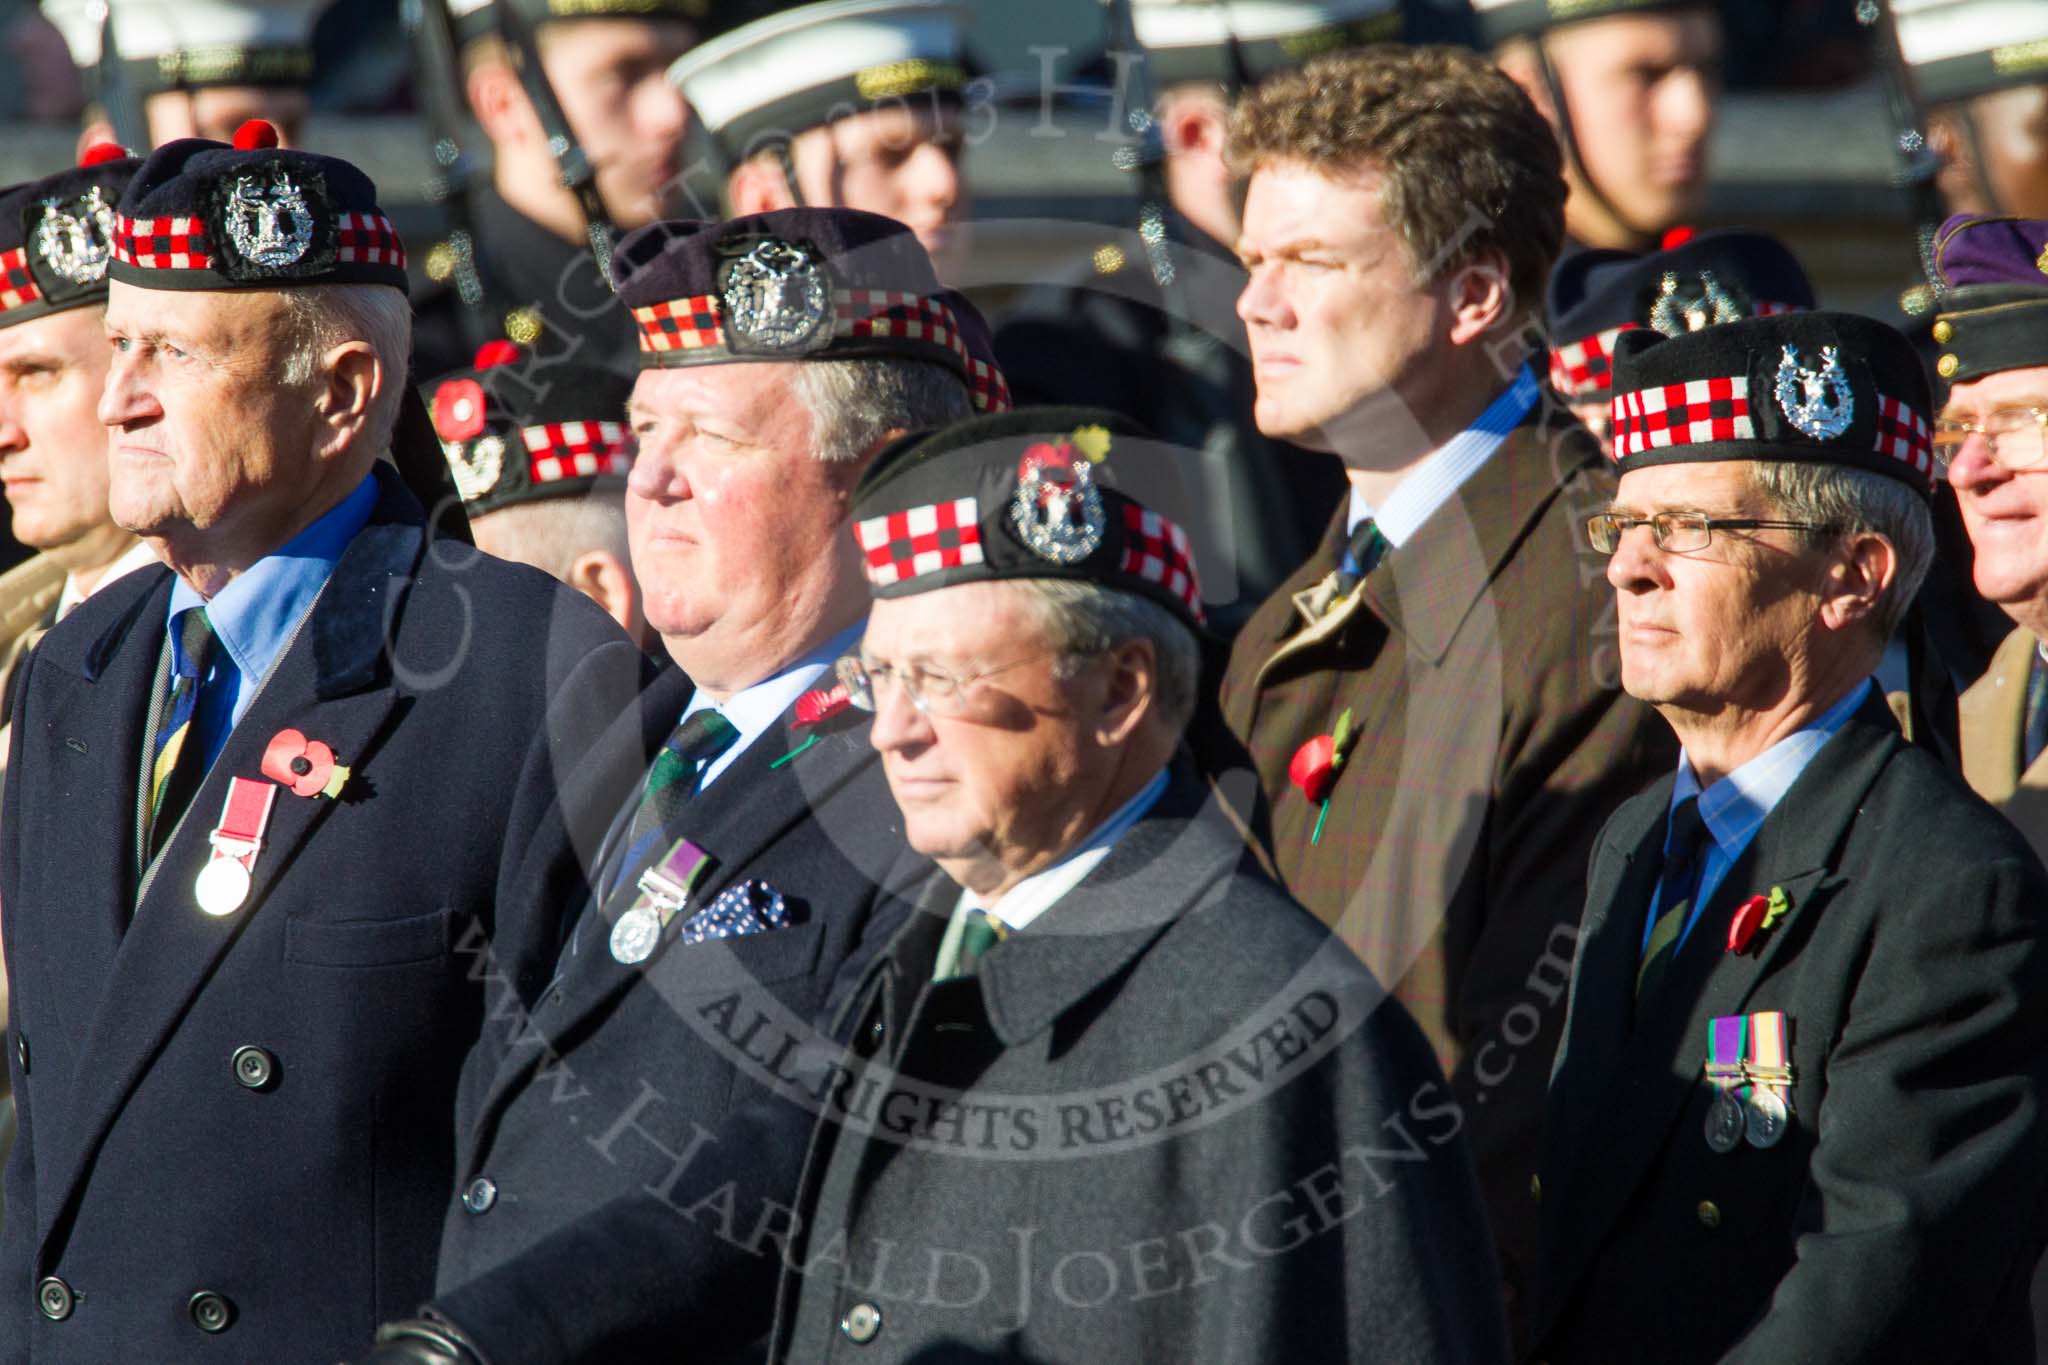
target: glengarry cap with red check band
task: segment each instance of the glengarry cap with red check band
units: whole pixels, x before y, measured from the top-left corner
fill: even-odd
[[[1931,496],[1936,475],[1927,380],[1913,345],[1886,324],[1850,313],[1810,312],[1733,322],[1670,339],[1648,330],[1623,333],[1617,343],[1612,404],[1614,457],[1620,472],[1659,464],[1737,460],[1825,462],[1894,477]]]
[[[0,192],[0,327],[14,326],[49,314],[105,301],[116,218],[115,209],[123,190],[142,163],[114,144],[102,143],[87,149],[78,166]]]
[[[632,465],[634,446],[624,413],[633,388],[632,376],[595,366],[560,363],[535,364],[513,344],[500,340],[481,347],[470,369],[450,373],[424,386],[422,392],[458,490],[472,518],[511,504],[621,490]]]
[[[238,129],[232,146],[207,139],[180,139],[158,148],[141,165],[122,196],[116,212],[111,277],[125,284],[160,290],[272,289],[326,283],[382,284],[406,291],[405,252],[389,219],[377,205],[375,186],[361,170],[338,158],[279,146],[274,126],[253,119]]]
[[[1546,304],[1553,390],[1571,402],[1596,401],[1610,392],[1613,343],[1622,332],[1645,327],[1670,337],[1745,318],[1811,310],[1815,305],[1814,290],[1791,250],[1769,235],[1739,229],[1696,233],[1684,228],[1667,235],[1663,248],[1648,255],[1609,249],[1581,249],[1560,259],[1548,283]]]
[[[800,207],[718,221],[660,221],[627,234],[613,255],[613,275],[618,297],[632,313],[639,335],[638,367],[652,369],[749,361],[903,358],[931,361],[960,375],[979,412],[1001,412],[1010,406],[1008,385],[995,365],[987,326],[966,299],[940,286],[926,251],[909,228],[887,217],[851,209]]]
[[[1133,459],[1146,458],[1155,442],[1130,420],[1110,410],[1070,407],[1029,407],[960,423],[938,432],[902,438],[878,455],[855,488],[850,520],[876,598],[900,597],[966,582],[1012,579],[1080,580],[1149,598],[1198,631],[1206,620],[1190,542],[1184,529],[1115,486],[1119,448],[1128,448]]]

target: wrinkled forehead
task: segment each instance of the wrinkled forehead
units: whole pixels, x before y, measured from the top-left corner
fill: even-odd
[[[799,361],[738,361],[641,370],[637,373],[629,401],[629,411],[657,417],[698,418],[721,416],[734,421],[751,421],[760,417],[802,409],[794,400]]]
[[[1619,476],[1615,506],[1641,514],[1672,510],[1728,513],[1745,507],[1754,500],[1750,461],[1721,460],[1662,464],[1635,468]]]
[[[126,335],[147,335],[170,332],[188,336],[203,334],[232,338],[283,340],[278,324],[290,305],[283,291],[256,289],[216,290],[153,290],[110,278],[109,295],[104,314],[105,330]]]
[[[2009,408],[2048,408],[2048,365],[1998,371],[1953,385],[1940,415],[1949,420],[1975,420],[1996,411]]]
[[[993,656],[1028,652],[1043,645],[1046,628],[1029,606],[1028,587],[1008,581],[978,581],[873,601],[861,651],[870,659],[908,662],[917,661],[962,664],[984,661]]]

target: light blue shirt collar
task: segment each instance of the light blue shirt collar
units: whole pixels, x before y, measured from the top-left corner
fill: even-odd
[[[771,729],[804,693],[820,686],[830,686],[832,681],[824,676],[834,663],[856,647],[864,631],[864,620],[845,629],[780,673],[716,703],[700,690],[694,693],[677,721],[708,708],[714,708],[739,731],[734,743],[701,771],[697,789],[708,787],[756,739]]]
[[[1525,363],[1513,383],[1498,396],[1471,425],[1427,457],[1405,477],[1376,514],[1354,486],[1350,494],[1347,533],[1369,516],[1376,516],[1376,526],[1389,545],[1397,547],[1408,541],[1495,453],[1506,438],[1521,423],[1540,398],[1541,390],[1533,370]]]
[[[216,756],[332,574],[345,549],[366,524],[379,496],[375,475],[368,475],[351,493],[273,553],[258,561],[208,600],[181,578],[175,581],[169,603],[168,622],[174,655],[181,667],[185,663],[177,626],[183,611],[202,605],[219,644],[201,694],[199,725],[208,764]]]
[[[1758,830],[1806,767],[1870,694],[1873,684],[1867,677],[1810,723],[1781,740],[1703,790],[1688,757],[1682,751],[1665,825],[1668,843],[1671,811],[1689,797],[1698,796],[1698,808],[1712,842],[1703,864],[1700,885],[1679,942],[1681,946],[1722,880],[1753,840]],[[1659,909],[1653,904],[1644,928],[1644,947]]]

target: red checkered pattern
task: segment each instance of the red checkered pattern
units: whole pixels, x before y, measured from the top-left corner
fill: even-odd
[[[953,353],[962,363],[977,413],[1003,413],[1013,407],[1009,387],[999,368],[974,356],[961,336],[956,317],[945,303],[905,291],[835,290],[835,338],[893,337],[928,341]],[[656,353],[722,347],[726,344],[717,297],[706,294],[633,309],[639,332],[639,350]]]
[[[340,215],[336,258],[338,262],[389,265],[404,269],[406,256],[398,234],[388,219],[378,214],[349,212]]]
[[[623,477],[631,470],[632,444],[625,423],[609,421],[581,421],[525,427],[520,433],[529,453],[531,483],[542,484],[578,477],[612,476]]]
[[[724,346],[724,335],[720,325],[718,300],[713,296],[706,295],[665,302],[634,309],[633,314],[639,329],[639,348],[644,352],[666,352]]]
[[[1613,342],[1622,332],[1638,329],[1639,324],[1628,323],[1551,350],[1550,370],[1552,386],[1560,396],[1572,402],[1608,390],[1611,385],[1611,363]]]
[[[1127,502],[1124,506],[1126,542],[1120,569],[1150,582],[1161,584],[1185,603],[1198,622],[1206,619],[1186,533],[1175,523],[1157,513]]]
[[[922,506],[855,523],[855,538],[865,556],[868,578],[876,586],[886,586],[932,572],[984,561],[979,535],[977,499],[970,496],[943,503]]]
[[[1698,380],[1617,395],[1612,404],[1615,433],[1612,454],[1617,460],[1650,450],[1697,443],[1755,439],[1746,376]]]
[[[204,222],[196,217],[169,217],[139,220],[117,215],[113,249],[115,259],[131,266],[146,269],[203,269],[211,267],[212,262]]]
[[[1935,478],[1930,426],[1925,417],[1904,401],[1880,394],[1877,402],[1876,447],[1879,453],[1901,460],[1932,483]]]
[[[27,266],[27,247],[20,247],[0,255],[0,311],[5,311],[39,300],[42,295]]]

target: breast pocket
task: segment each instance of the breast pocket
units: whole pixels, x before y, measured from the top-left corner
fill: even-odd
[[[816,919],[808,918],[782,928],[690,944],[672,943],[654,965],[665,989],[677,994],[721,993],[753,985],[766,986],[810,974],[819,960],[824,928]]]
[[[452,910],[445,907],[430,913],[401,919],[332,921],[291,920],[286,929],[285,960],[302,965],[354,968],[390,967],[430,962],[446,957],[451,947]]]

